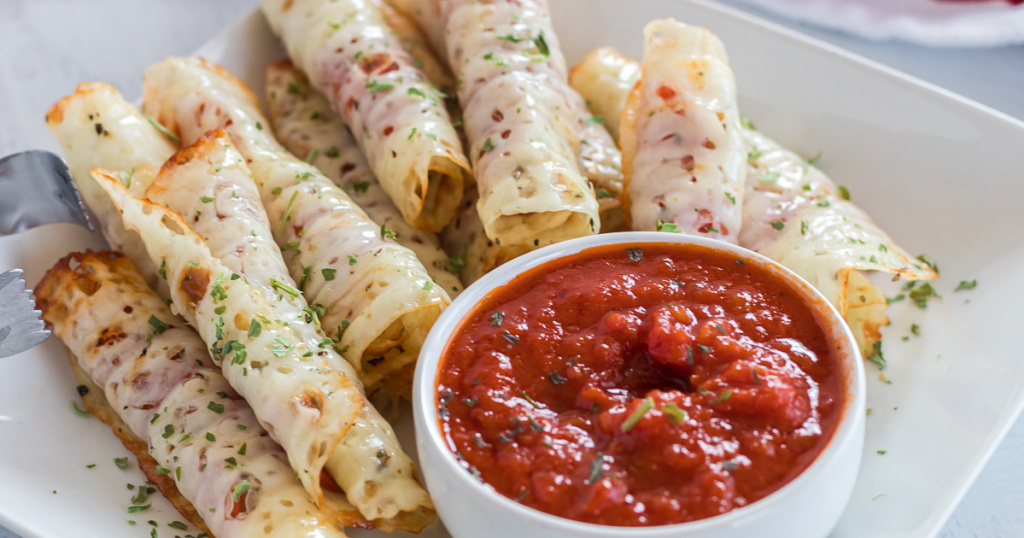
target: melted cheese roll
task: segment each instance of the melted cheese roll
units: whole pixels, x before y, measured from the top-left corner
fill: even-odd
[[[408,221],[419,228],[437,232],[451,220],[459,203],[469,169],[461,144],[438,92],[428,81],[387,23],[376,2],[369,0],[261,0],[261,7],[273,31],[282,39],[292,59],[310,78],[314,87],[323,91],[351,129],[381,184]]]
[[[34,289],[44,317],[72,353],[80,366],[103,391],[111,406],[136,436],[148,442],[150,455],[161,465],[155,471],[172,477],[178,491],[191,503],[211,531],[218,537],[311,537],[344,536],[338,525],[349,508],[332,496],[322,509],[313,502],[294,475],[281,448],[272,441],[244,400],[228,385],[202,339],[180,319],[149,288],[125,256],[112,253],[71,254],[58,262]]]
[[[620,143],[623,149],[625,180],[624,201],[632,230],[659,230],[668,226],[671,230],[735,243],[741,226],[743,188],[745,177],[745,154],[737,105],[735,82],[721,42],[708,30],[683,24],[669,18],[649,23],[644,29],[645,43],[642,80],[631,92],[621,118]]]

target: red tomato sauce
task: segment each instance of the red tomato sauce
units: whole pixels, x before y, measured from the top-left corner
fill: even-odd
[[[450,340],[441,363],[437,391],[440,426],[453,452],[468,471],[510,499],[545,512],[590,523],[631,526],[680,523],[714,516],[759,500],[789,482],[811,463],[832,437],[841,411],[843,395],[841,366],[812,311],[773,274],[704,247],[665,243],[625,249],[620,246],[599,247],[537,267],[491,293],[464,320]]]

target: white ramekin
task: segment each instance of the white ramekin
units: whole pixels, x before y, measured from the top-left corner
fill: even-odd
[[[551,536],[568,537],[648,538],[677,537],[732,538],[762,537],[817,538],[825,537],[835,525],[850,496],[861,460],[865,422],[865,381],[861,357],[850,330],[834,307],[802,278],[772,260],[744,248],[704,238],[660,232],[625,232],[591,236],[551,245],[507,262],[466,289],[439,318],[424,343],[415,373],[413,404],[420,468],[441,520],[454,537],[514,538]],[[624,248],[664,242],[687,243],[709,247],[771,271],[809,303],[836,349],[842,366],[845,394],[844,405],[833,437],[815,461],[794,480],[768,496],[749,505],[718,516],[687,523],[649,527],[621,527],[590,524],[555,516],[525,506],[500,494],[462,468],[445,443],[439,427],[435,394],[441,354],[461,321],[484,296],[530,268],[597,246],[619,244]]]

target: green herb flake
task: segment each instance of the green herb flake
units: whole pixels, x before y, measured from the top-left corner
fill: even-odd
[[[596,125],[602,125],[606,123],[606,118],[602,116],[592,116],[586,120],[585,123],[587,126]]]
[[[844,200],[849,201],[851,198],[850,193],[847,187],[842,185],[838,185],[838,190],[840,197]]]
[[[213,401],[210,401],[207,407],[210,410],[216,413],[220,414],[224,412],[225,408],[224,404],[217,403]]]
[[[89,412],[81,410],[78,406],[77,401],[71,400],[71,407],[74,413],[79,416],[83,417],[87,417],[91,416]]]
[[[375,93],[395,88],[394,87],[394,84],[386,82],[376,81],[368,81],[366,85],[367,90],[371,93]]]
[[[917,324],[912,324],[910,328],[911,333],[916,336],[920,336],[920,326]]]
[[[213,197],[204,195],[199,198],[199,201],[204,204],[213,202],[214,198]]]
[[[954,292],[957,292],[965,290],[970,290],[974,289],[977,285],[977,281],[978,280],[974,279],[970,281],[964,280],[960,281],[956,288],[955,287]]]
[[[877,366],[880,370],[884,370],[887,364],[882,352],[882,341],[876,341],[873,345],[871,354],[865,359]]]
[[[617,198],[617,196],[604,189],[599,188],[595,189],[596,199],[611,198]]]
[[[262,329],[262,325],[257,319],[253,319],[248,330],[248,336],[250,339],[254,339],[258,337],[261,333]]]
[[[639,422],[654,406],[653,398],[649,397],[644,399],[641,403],[621,425],[621,432],[627,432],[635,427]]]
[[[251,489],[252,487],[251,483],[247,480],[244,480],[234,487],[231,495],[232,501],[237,502],[240,500],[241,496]]]
[[[153,328],[156,334],[161,334],[167,330],[170,326],[153,315],[151,315],[148,321],[149,325]]]
[[[668,416],[671,421],[676,424],[680,424],[688,419],[688,413],[673,402],[664,405],[661,409],[662,413]]]
[[[285,228],[287,224],[291,217],[290,214],[297,198],[299,194],[299,190],[297,188],[293,193],[287,205],[283,216],[278,227],[277,234],[280,236],[284,234]]]
[[[501,311],[496,311],[490,316],[491,322],[491,327],[497,327],[501,325],[503,321],[504,317],[504,313]]]
[[[120,458],[116,458],[113,460],[115,465],[120,469],[126,469],[128,465],[128,458],[126,457],[122,457]]]
[[[188,525],[180,521],[173,521],[167,525],[169,527],[178,530],[186,531],[188,529]]]
[[[683,233],[680,229],[677,224],[669,222],[664,222],[659,219],[656,223],[656,230],[671,233]]]
[[[275,289],[296,298],[300,296],[301,292],[297,289],[278,279],[274,277],[270,277],[270,282],[271,286]]]
[[[710,399],[709,405],[716,405],[725,401],[729,399],[732,395],[732,390],[728,389],[715,397],[711,401]]]
[[[350,266],[354,265],[358,262],[358,258],[357,255],[348,255],[348,265]]]
[[[591,468],[590,473],[586,482],[588,484],[594,484],[603,477],[604,473],[603,466],[605,462],[603,452],[597,452],[595,457],[591,464]]]
[[[780,178],[780,174],[776,172],[772,171],[766,171],[758,180],[759,182],[764,183],[774,183]]]
[[[776,220],[771,222],[771,225],[773,229],[777,230],[781,230],[785,227],[785,223],[781,220]]]
[[[179,137],[170,131],[164,126],[158,122],[151,116],[147,116],[148,122],[157,130],[171,140],[176,143],[181,141]]]
[[[481,147],[482,151],[487,152],[491,151],[496,148],[495,147],[490,137],[488,137],[483,143]]]
[[[130,506],[126,509],[128,513],[136,513],[140,512],[145,511],[151,508],[151,504],[147,504],[140,506]]]

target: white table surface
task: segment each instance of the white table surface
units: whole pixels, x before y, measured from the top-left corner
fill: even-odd
[[[169,55],[184,55],[254,8],[257,0],[0,0],[0,155],[36,148],[60,150],[44,125],[43,116],[49,105],[68,93],[81,81],[100,80],[116,85],[130,100],[140,95],[143,68]],[[743,5],[741,0],[720,0],[966,96],[1003,113],[1024,120],[1024,46],[971,50],[940,50],[890,42],[877,43],[784,21]],[[1018,420],[941,532],[939,537],[1024,537],[1024,465],[1018,464],[1024,455],[1024,421]],[[12,533],[0,527],[0,538],[16,538]]]

